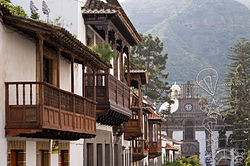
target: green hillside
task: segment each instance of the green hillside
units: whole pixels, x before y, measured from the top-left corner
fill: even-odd
[[[142,33],[151,33],[160,37],[166,47],[165,51],[169,54],[169,59],[167,65],[167,70],[170,72],[169,81],[178,81],[182,82],[188,80],[194,80],[197,73],[202,69],[206,67],[214,67],[222,77],[226,71],[226,65],[227,61],[226,56],[229,52],[229,48],[241,37],[246,37],[250,39],[250,10],[242,4],[233,0],[149,0],[127,0],[122,4],[138,31]]]

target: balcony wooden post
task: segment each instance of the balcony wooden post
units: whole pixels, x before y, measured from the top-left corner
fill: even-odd
[[[93,70],[93,100],[96,101],[96,70]]]
[[[39,110],[40,108],[39,113],[40,125],[44,124],[43,123],[43,117],[44,103],[44,84],[42,83],[37,84],[39,85],[35,84],[38,86],[39,86],[39,101],[40,107]]]
[[[40,66],[40,82],[43,82],[43,78],[44,80],[43,75],[43,46],[44,42],[42,38],[39,36],[39,52]]]
[[[60,88],[60,67],[61,53],[61,49],[58,49],[57,54],[57,87]]]
[[[37,85],[36,83],[36,86],[39,86],[39,105],[40,103],[39,113],[40,125],[44,124],[43,123],[43,111],[42,111],[44,108],[44,101],[43,88],[44,88],[43,84],[42,85],[41,83]],[[44,76],[43,69],[43,55],[44,57],[43,52],[44,42],[41,36],[39,34],[39,51],[40,67],[40,82],[43,82],[44,81],[43,74]]]
[[[120,54],[120,78],[121,82],[124,82],[124,65],[123,62],[124,64],[123,55],[123,49],[121,49]]]
[[[105,72],[105,93],[106,91],[105,99],[108,100],[109,98],[109,87],[110,89],[109,84],[109,71],[108,68]]]
[[[74,58],[72,58],[71,65],[71,92],[74,93]]]
[[[141,82],[138,78],[137,82],[138,80],[138,90],[139,104],[140,109],[142,106],[142,93],[141,86]]]
[[[86,65],[82,64],[82,76],[83,74],[82,79],[82,96],[85,97],[85,92],[86,94],[85,90],[86,92],[85,85],[85,66]]]
[[[61,49],[58,49],[57,52],[57,87],[60,88],[60,69],[61,53]],[[58,101],[59,117],[59,127],[62,128],[61,113],[61,93],[59,90],[58,95]]]
[[[25,112],[25,85],[23,82],[23,111]],[[26,113],[25,113],[23,115],[23,120],[26,121]]]
[[[6,124],[7,126],[10,120],[9,115],[10,115],[9,112],[9,84],[5,84],[5,111],[6,109],[5,116],[6,120]]]
[[[156,141],[157,143],[159,139],[158,136],[158,131],[159,133],[158,126],[158,122],[156,126],[157,127],[156,130],[157,131],[156,136]]]
[[[160,125],[160,146],[161,144],[161,123]]]
[[[108,44],[109,44],[109,37],[108,32],[108,28],[106,28],[105,31],[105,43]]]
[[[131,81],[130,72],[130,55],[128,51],[127,58],[127,78],[128,86],[130,87],[131,82],[129,81]]]

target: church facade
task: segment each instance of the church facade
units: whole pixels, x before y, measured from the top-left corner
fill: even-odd
[[[167,120],[163,126],[163,133],[165,133],[170,137],[178,141],[182,141],[181,150],[181,156],[189,157],[194,155],[198,156],[202,165],[218,165],[214,159],[216,154],[216,152],[223,147],[219,147],[219,133],[222,123],[219,117],[212,131],[207,129],[210,128],[206,126],[206,120],[210,118],[207,113],[203,112],[200,108],[199,103],[199,97],[196,96],[194,92],[194,85],[188,81],[182,85],[182,88],[175,83],[172,87],[172,92],[171,97],[175,102],[175,104],[171,105],[171,114],[167,118]],[[230,133],[226,131],[227,139]],[[159,110],[164,109],[163,107]]]

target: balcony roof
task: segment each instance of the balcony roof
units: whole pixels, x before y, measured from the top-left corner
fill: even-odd
[[[172,144],[167,143],[166,142],[165,149],[170,150],[177,151],[181,148],[174,146],[170,145]]]
[[[117,17],[112,18],[113,21],[122,25],[119,30],[120,32],[122,29],[126,30],[122,32],[128,32],[132,38],[131,39],[128,35],[126,38],[130,45],[135,45],[142,41],[140,36],[133,25],[123,9],[117,0],[107,0],[106,2],[99,0],[87,0],[87,1],[83,7],[82,8],[82,14],[85,15],[113,15]]]
[[[69,54],[74,58],[76,63],[81,63],[92,68],[101,69],[105,70],[106,69],[111,68],[111,65],[107,64],[104,60],[99,57],[97,53],[96,53],[91,50],[80,41],[73,36],[70,32],[65,29],[61,27],[46,23],[36,20],[21,16],[11,14],[11,12],[2,4],[0,4],[0,18],[4,24],[14,28],[22,32],[27,35],[36,40],[42,39],[54,47],[59,48],[63,51]]]
[[[155,113],[152,114],[149,114],[148,120],[149,119],[151,121],[157,121],[162,122],[167,121],[159,115]]]
[[[169,141],[174,142],[176,144],[180,145],[184,142],[180,141],[179,141],[170,137],[165,135],[161,135],[162,138]]]
[[[130,72],[131,78],[140,78],[141,80],[142,85],[148,84],[148,74],[147,70],[131,70]]]

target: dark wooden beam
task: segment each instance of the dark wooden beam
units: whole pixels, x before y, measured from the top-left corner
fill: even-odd
[[[74,58],[72,58],[71,63],[71,92],[74,93]]]
[[[43,75],[43,38],[42,40],[41,36],[39,36],[39,52],[40,66],[40,82],[43,82],[43,78],[44,80]]]
[[[82,81],[82,96],[85,97],[86,90],[85,87],[85,66],[86,65],[82,64],[82,76],[83,74]]]
[[[57,52],[57,87],[60,88],[60,67],[61,53],[61,49],[58,49]]]

